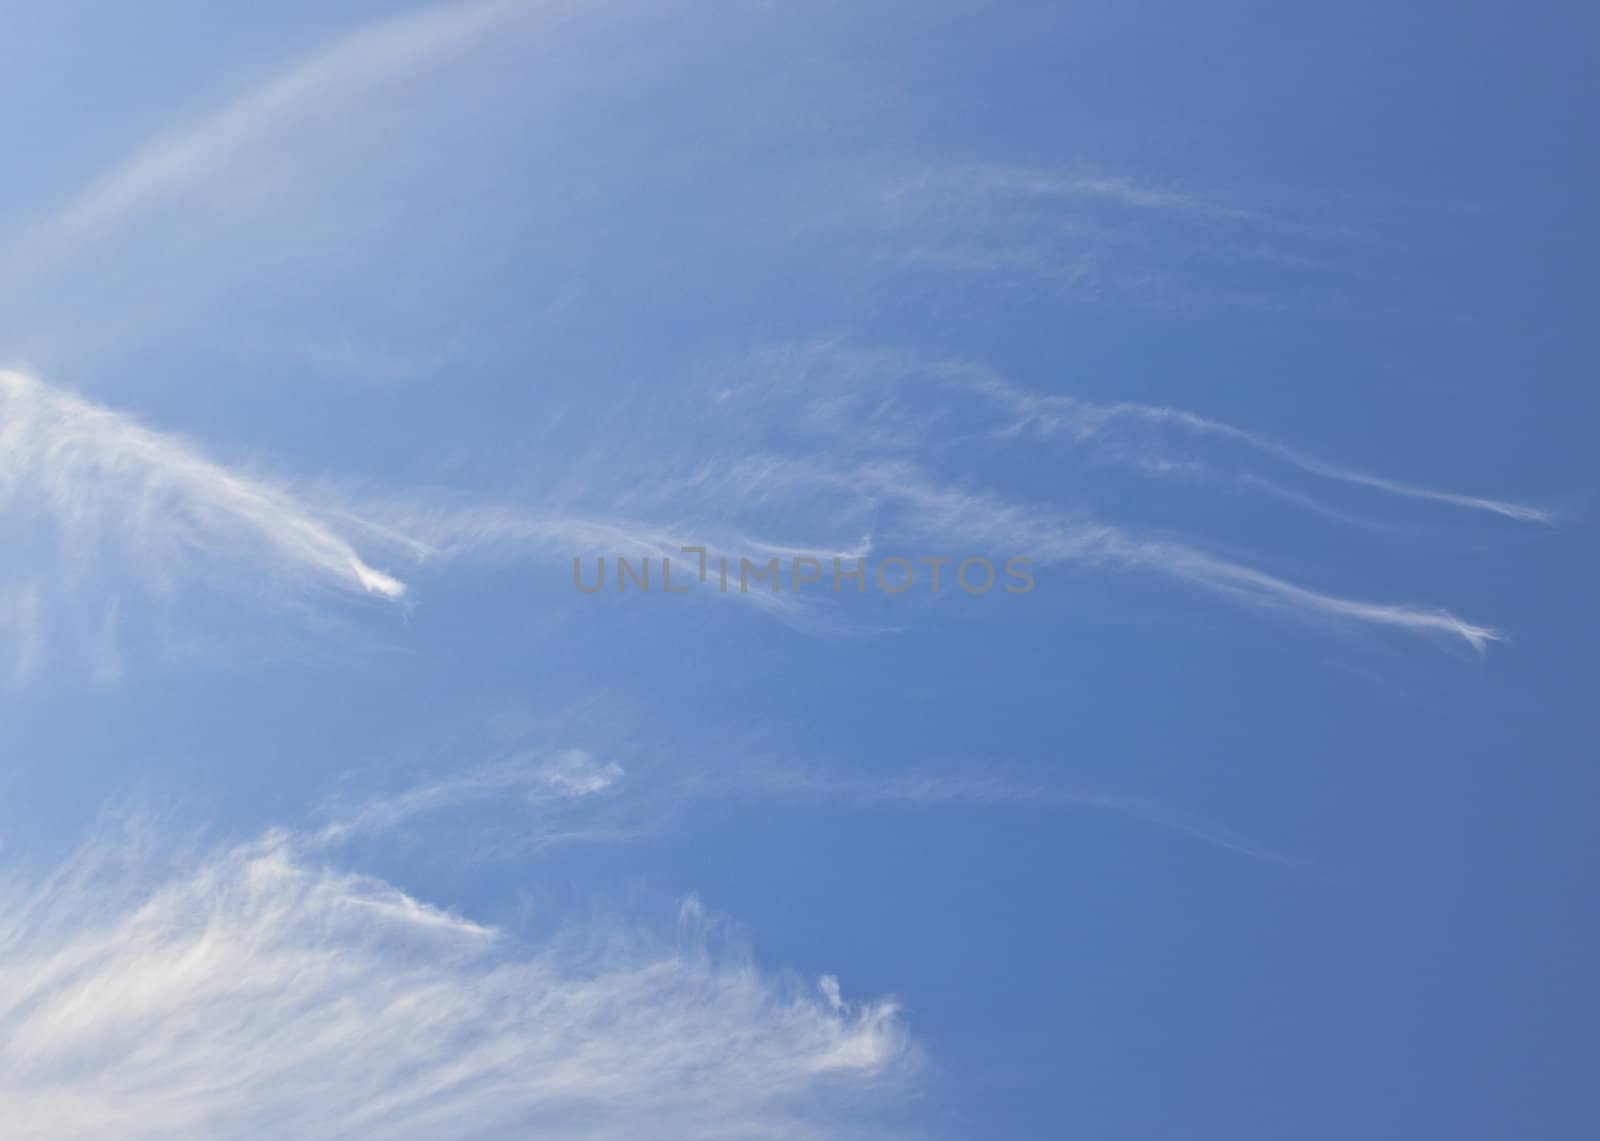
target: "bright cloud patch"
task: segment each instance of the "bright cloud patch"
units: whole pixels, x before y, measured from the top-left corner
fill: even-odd
[[[697,903],[686,903],[677,940],[666,946],[612,933],[534,947],[418,902],[381,881],[314,867],[291,837],[274,834],[147,885],[109,887],[131,855],[124,841],[89,850],[36,890],[8,893],[0,935],[0,1094],[10,1139],[37,1141],[107,1135],[123,1138],[456,1138],[552,1136],[567,1138],[838,1137],[860,1130],[912,1057],[891,1004],[847,1002],[831,977],[812,987],[790,986],[708,947],[709,925]]]
[[[68,573],[84,573],[101,558],[160,587],[197,575],[330,588],[393,599],[405,593],[403,582],[367,564],[346,540],[283,490],[222,467],[179,438],[149,430],[128,417],[16,372],[0,372],[0,515],[41,520],[53,526],[73,560]]]

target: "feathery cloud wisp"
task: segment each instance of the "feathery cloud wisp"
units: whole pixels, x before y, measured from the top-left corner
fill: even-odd
[[[623,768],[614,762],[600,762],[584,750],[568,749],[548,755],[518,758],[447,779],[439,780],[393,795],[375,797],[338,816],[315,836],[320,844],[335,845],[360,836],[382,834],[432,814],[493,799],[513,798],[533,810],[548,810],[568,802],[580,802],[612,792],[623,779]],[[552,835],[541,836],[541,843],[552,842]]]
[[[1145,184],[1125,175],[1074,171],[1044,170],[992,164],[932,164],[886,184],[880,195],[890,204],[919,198],[962,204],[993,197],[1097,199],[1127,208],[1221,218],[1248,219],[1248,212],[1178,190]]]
[[[563,573],[592,586],[603,574],[587,560],[604,558],[612,569],[611,588],[617,586],[617,559],[628,559],[635,570],[654,564],[656,589],[662,589],[662,562],[670,560],[675,590],[687,590],[753,607],[794,627],[819,632],[833,628],[823,613],[804,597],[762,589],[741,589],[740,559],[855,559],[870,552],[870,538],[828,546],[776,542],[747,535],[716,519],[715,509],[686,517],[680,503],[673,521],[661,523],[611,510],[542,505],[519,508],[444,501],[426,495],[367,497],[349,519],[352,528],[371,536],[374,545],[390,547],[397,557],[441,564],[533,560],[563,567]],[[580,570],[573,565],[576,558],[587,564]]]
[[[291,835],[276,833],[149,881],[121,882],[130,847],[121,840],[102,841],[34,890],[6,890],[0,933],[0,1099],[7,1107],[7,1135],[21,1141],[56,1141],[108,1132],[130,1139],[201,1136],[220,1141],[281,1134],[304,1138],[442,1139],[551,1135],[575,1138],[849,1137],[892,1092],[914,1058],[892,1002],[847,1003],[830,977],[812,994],[763,973],[738,954],[715,950],[715,927],[693,899],[683,906],[677,940],[662,942],[608,932],[579,933],[536,947],[420,902],[383,882],[314,865]]]
[[[913,506],[911,522],[931,534],[987,540],[1001,549],[1025,551],[1041,563],[1083,562],[1106,563],[1132,569],[1146,569],[1199,584],[1257,605],[1272,606],[1423,634],[1441,634],[1461,639],[1480,652],[1502,636],[1493,629],[1465,621],[1447,610],[1363,601],[1321,592],[1171,540],[1141,537],[1113,525],[1071,523],[1024,511],[992,497],[934,485],[921,479],[910,469],[890,465],[865,468],[854,477]]]
[[[766,398],[792,402],[796,391],[804,394],[804,425],[837,434],[864,434],[920,445],[942,403],[926,391],[975,397],[993,411],[994,431],[1005,437],[1035,436],[1095,447],[1100,456],[1150,474],[1183,476],[1226,465],[1227,458],[1186,450],[1174,437],[1206,438],[1236,445],[1319,478],[1410,499],[1489,513],[1520,521],[1552,524],[1557,520],[1550,510],[1529,504],[1435,488],[1384,476],[1323,458],[1269,434],[1178,408],[1133,401],[1097,402],[1066,394],[1040,392],[972,361],[927,358],[893,349],[869,349],[827,339],[770,349],[756,356],[754,365],[761,378],[725,388],[724,400],[748,387]],[[1245,483],[1256,486],[1261,477],[1246,476]]]
[[[1066,434],[1080,439],[1103,436],[1113,431],[1116,421],[1135,421],[1236,442],[1323,479],[1376,490],[1396,496],[1491,513],[1525,522],[1554,523],[1554,517],[1548,510],[1524,504],[1442,490],[1399,481],[1326,460],[1264,434],[1175,408],[1132,402],[1097,404],[1065,396],[1034,393],[990,374],[974,382],[972,387],[1004,404],[1013,417],[1012,431],[1032,428],[1048,435]]]
[[[1030,807],[1054,810],[1075,809],[1110,812],[1242,856],[1288,866],[1296,861],[1215,822],[1143,798],[1110,793],[1076,791],[1033,781],[1021,781],[979,770],[918,770],[862,775],[850,770],[763,763],[742,766],[725,784],[728,795],[752,795],[820,802],[870,809],[901,808],[924,810],[945,806],[974,807]]]
[[[1370,602],[1315,590],[1173,540],[1145,536],[1113,524],[1077,520],[929,478],[908,462],[871,461],[845,467],[768,456],[737,467],[718,481],[718,487],[733,492],[745,487],[820,489],[843,498],[851,509],[837,514],[878,516],[877,545],[890,550],[902,542],[941,550],[963,549],[1014,554],[1042,565],[1074,563],[1156,573],[1191,582],[1256,606],[1462,640],[1479,652],[1503,636],[1491,628],[1466,621],[1445,609]]]
[[[183,578],[211,573],[249,580],[276,579],[394,599],[405,593],[403,582],[367,564],[339,533],[283,490],[225,468],[180,439],[145,428],[133,419],[17,372],[0,372],[0,514],[52,524],[76,561],[104,547],[119,560],[118,569],[164,586]],[[87,569],[76,564],[66,568],[70,575]]]
[[[427,68],[480,41],[516,8],[506,0],[489,0],[422,10],[362,28],[186,129],[152,142],[92,180],[62,208],[23,234],[8,254],[13,265],[33,269],[72,252],[80,244],[114,229],[142,210],[176,198],[222,173],[238,154],[289,123],[317,111],[325,111],[330,101]]]

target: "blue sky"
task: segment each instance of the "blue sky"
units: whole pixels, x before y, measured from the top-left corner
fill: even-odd
[[[1595,17],[1579,5],[687,3],[213,6],[163,1],[134,6],[16,5],[0,95],[0,505],[0,1099],[17,1137],[592,1138],[1591,1138],[1600,1118],[1591,1080],[1600,922],[1592,894],[1596,638],[1591,300]],[[781,565],[780,590],[615,591],[618,556],[695,578],[688,548]],[[963,559],[1026,559],[1032,590],[967,593],[948,577]],[[866,590],[792,585],[796,560],[868,566]],[[869,579],[886,558],[914,562],[913,588],[891,595]],[[611,563],[605,591],[574,589],[577,559]],[[936,593],[920,559],[952,558]]]

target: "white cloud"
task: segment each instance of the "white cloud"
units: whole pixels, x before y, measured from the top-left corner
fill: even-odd
[[[993,558],[1024,557],[1039,565],[1074,563],[1154,573],[1191,582],[1255,606],[1462,640],[1480,652],[1503,636],[1491,628],[1467,621],[1444,609],[1374,602],[1318,591],[1171,539],[1146,536],[1117,525],[1065,518],[1054,512],[936,481],[907,461],[870,461],[848,466],[771,457],[753,460],[718,477],[716,483],[723,493],[738,494],[743,487],[760,486],[769,496],[775,486],[826,490],[841,499],[834,514],[850,518],[876,513],[883,527],[874,540],[881,549],[897,549],[897,543],[943,552],[967,551]]]
[[[821,619],[818,600],[794,592],[738,591],[736,577],[740,555],[776,557],[785,568],[795,556],[854,562],[876,549],[964,550],[993,557],[1025,557],[1040,565],[1075,563],[1155,573],[1197,584],[1260,607],[1461,640],[1479,651],[1503,636],[1490,627],[1467,621],[1443,608],[1375,602],[1317,590],[1184,543],[1111,524],[1067,518],[1054,511],[939,482],[910,461],[864,458],[854,464],[835,463],[825,453],[813,461],[766,455],[704,463],[686,477],[662,480],[649,498],[703,518],[732,518],[752,504],[806,523],[814,530],[849,530],[868,537],[857,542],[798,546],[743,538],[724,523],[689,530],[618,518],[472,508],[429,508],[397,502],[364,506],[363,518],[386,520],[386,534],[420,536],[426,543],[417,549],[448,558],[523,557],[570,559],[576,551],[685,561],[691,573],[694,557],[680,553],[687,544],[706,546],[713,564],[721,556],[734,568],[732,585],[722,593],[715,568],[703,586],[714,594],[755,605],[806,630],[838,629]],[[870,457],[880,442],[871,432],[861,452]]]
[[[867,1133],[876,1111],[889,1106],[915,1058],[892,1002],[848,1003],[831,977],[808,990],[758,970],[739,953],[721,951],[698,902],[686,903],[676,940],[651,940],[617,931],[582,931],[537,947],[427,905],[380,881],[318,866],[288,834],[273,834],[147,880],[123,866],[143,864],[138,845],[120,837],[100,842],[37,888],[6,890],[0,921],[0,1095],[9,1139],[39,1141],[109,1135],[130,1139],[175,1137],[432,1139],[555,1136],[567,1138],[842,1137]]]
[[[1066,436],[1078,439],[1115,437],[1118,423],[1131,421],[1239,443],[1310,474],[1332,481],[1380,491],[1391,495],[1491,513],[1522,521],[1549,524],[1555,521],[1550,511],[1525,504],[1431,488],[1384,477],[1323,459],[1264,434],[1179,409],[1133,402],[1093,403],[1066,396],[1038,394],[989,373],[971,380],[972,387],[1002,403],[1011,415],[1012,430],[1032,429],[1051,436]]]
[[[1524,503],[1445,490],[1387,477],[1323,458],[1267,434],[1182,409],[1133,401],[1097,402],[1066,394],[1040,392],[971,361],[931,358],[897,350],[861,348],[832,338],[767,349],[751,362],[758,377],[726,388],[724,400],[748,388],[766,399],[792,403],[801,393],[803,424],[829,432],[909,444],[927,444],[930,430],[949,427],[948,400],[956,396],[975,397],[983,406],[965,412],[989,420],[989,430],[1007,438],[1035,437],[1094,447],[1097,455],[1148,474],[1181,477],[1203,476],[1230,466],[1230,457],[1185,449],[1181,438],[1204,439],[1238,445],[1318,478],[1400,497],[1489,513],[1525,522],[1552,524],[1556,519],[1550,510]],[[1269,483],[1267,479],[1246,473],[1239,482],[1253,487]]]
[[[1490,628],[1465,621],[1446,610],[1365,601],[1317,591],[1236,562],[1210,555],[1180,542],[1141,536],[1114,525],[1070,522],[1023,509],[994,497],[931,484],[907,467],[882,465],[861,469],[852,478],[886,496],[897,497],[912,507],[911,522],[928,535],[990,544],[990,549],[1019,552],[1042,564],[1080,562],[1148,570],[1199,584],[1250,603],[1424,634],[1442,634],[1463,640],[1479,651],[1502,636]]]
[[[1056,199],[1069,198],[1099,200],[1124,208],[1233,219],[1248,219],[1249,212],[1218,204],[1194,193],[1147,184],[1122,174],[1063,170],[1051,170],[995,164],[929,163],[912,173],[890,180],[879,190],[886,203],[901,203],[921,209],[937,204],[970,206],[976,201],[1004,197]]]
[[[715,792],[729,797],[760,796],[869,809],[934,809],[946,806],[977,808],[1030,807],[1061,811],[1081,810],[1107,812],[1237,854],[1279,865],[1293,865],[1296,861],[1211,820],[1142,798],[1113,793],[1077,791],[1036,781],[1019,780],[993,768],[930,768],[864,774],[850,769],[815,765],[799,766],[773,763],[758,758],[744,760],[715,784]]]
[[[799,629],[822,633],[837,628],[809,599],[759,583],[740,589],[741,557],[760,564],[775,558],[786,568],[796,556],[822,561],[861,558],[871,550],[870,538],[832,545],[774,542],[731,529],[712,509],[694,513],[678,503],[676,519],[665,523],[623,513],[631,498],[625,494],[611,497],[612,510],[531,505],[519,508],[444,501],[429,495],[365,497],[349,524],[401,558],[413,558],[421,564],[486,563],[531,560],[561,568],[561,581],[571,586],[575,572],[587,588],[598,582],[597,560],[605,560],[605,590],[617,591],[617,558],[627,559],[635,574],[648,562],[652,591],[662,592],[662,561],[670,561],[674,593],[685,588],[702,597],[718,598],[750,606]],[[660,490],[644,498],[659,508]],[[675,486],[663,477],[660,488]],[[574,559],[582,560],[576,573]]]
[[[579,801],[610,793],[623,779],[623,769],[615,762],[601,762],[584,750],[568,749],[548,754],[520,757],[453,778],[433,782],[395,795],[377,797],[337,816],[317,837],[321,843],[336,844],[358,836],[388,832],[425,816],[494,799],[514,798],[531,810],[545,810],[564,801]]]
[[[802,628],[824,631],[838,626],[822,612],[823,600],[771,589],[738,590],[740,558],[853,560],[895,541],[1032,558],[1038,564],[1073,562],[1160,572],[1261,606],[1420,633],[1454,636],[1480,650],[1500,635],[1440,608],[1373,602],[1320,591],[1180,542],[1025,506],[930,478],[914,463],[871,458],[901,443],[926,448],[929,426],[916,423],[903,440],[868,427],[855,464],[768,458],[709,461],[683,480],[662,479],[653,491],[615,494],[611,502],[638,509],[670,507],[683,522],[665,525],[598,511],[509,510],[393,496],[375,498],[358,513],[293,497],[280,486],[224,468],[186,442],[17,372],[0,375],[0,517],[46,521],[58,535],[67,579],[111,567],[118,585],[131,581],[159,592],[193,581],[259,591],[333,590],[396,600],[406,584],[363,559],[356,542],[416,564],[501,557],[551,559],[570,571],[572,559],[586,553],[674,561],[683,582],[752,605]],[[1185,413],[1127,405],[1090,406],[1028,394],[986,374],[952,369],[956,385],[1002,403],[1013,424],[1042,422],[1083,435],[1123,416],[1172,421],[1209,434],[1250,435]],[[803,545],[756,540],[726,522],[751,503],[813,533],[849,531],[865,540]],[[33,669],[40,627],[37,597],[16,593],[4,622],[17,641],[15,676]],[[95,626],[96,657],[104,661],[115,619]],[[706,547],[710,573],[701,581],[685,547]],[[730,589],[722,591],[716,567],[723,557],[733,569]],[[887,367],[846,357],[848,375]],[[826,415],[853,426],[855,419],[836,409]],[[1473,506],[1508,507],[1495,501],[1469,500]],[[1407,493],[1462,499],[1408,487]]]
[[[36,270],[43,264],[72,253],[81,244],[113,230],[145,209],[170,201],[223,174],[237,155],[288,125],[315,113],[325,113],[342,98],[429,68],[482,40],[517,7],[501,0],[429,8],[363,27],[191,126],[151,142],[92,180],[58,211],[25,233],[9,252],[13,270]]]
[[[744,812],[767,801],[859,810],[933,810],[945,807],[1107,812],[1242,855],[1288,866],[1295,861],[1212,820],[1134,795],[1078,790],[1021,776],[1013,767],[995,763],[927,766],[891,771],[815,761],[786,761],[748,743],[729,743],[717,748],[642,759],[629,775],[615,762],[602,762],[586,749],[542,749],[394,794],[329,808],[330,822],[307,841],[327,850],[369,838],[391,847],[431,849],[440,833],[429,819],[471,810],[471,846],[452,845],[451,858],[475,862],[525,856],[562,844],[628,842],[694,827],[687,819],[707,804],[736,803]]]
[[[1027,299],[1027,303],[1132,303],[1162,307],[1218,303],[1276,310],[1312,302],[1325,307],[1328,272],[1340,262],[1342,245],[1330,234],[1221,201],[1218,197],[1124,173],[1069,166],[1034,167],[976,162],[890,160],[888,167],[857,178],[855,192],[825,220],[866,247],[878,269],[912,269],[918,291],[956,289],[966,309]],[[1244,263],[1271,281],[1241,290],[1235,268]],[[981,292],[966,288],[973,273],[987,279]]]
[[[110,568],[118,582],[141,581],[145,586],[166,590],[187,579],[209,577],[262,589],[274,583],[331,589],[395,600],[405,593],[404,583],[367,563],[337,531],[281,488],[223,467],[180,438],[147,429],[131,418],[16,372],[0,372],[0,517],[43,522],[54,531],[68,562],[61,570],[70,577]]]

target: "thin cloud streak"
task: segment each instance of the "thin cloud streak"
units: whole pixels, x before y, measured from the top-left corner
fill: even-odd
[[[494,800],[513,799],[535,813],[565,802],[585,801],[614,792],[625,776],[622,767],[614,762],[600,762],[584,750],[568,749],[551,755],[519,758],[388,796],[378,796],[337,815],[315,835],[316,844],[333,846],[366,836],[379,836],[434,814]],[[579,834],[600,834],[593,828],[583,828]]]
[[[75,251],[78,246],[114,230],[144,210],[172,200],[225,173],[232,159],[284,126],[315,113],[325,113],[332,102],[431,67],[483,40],[518,7],[504,0],[430,8],[364,27],[307,59],[187,129],[152,141],[90,182],[61,209],[22,235],[5,258],[15,271],[33,271]]]
[[[972,386],[1004,403],[1014,415],[1012,431],[1032,426],[1047,434],[1070,434],[1080,439],[1102,434],[1110,422],[1121,419],[1168,426],[1240,443],[1306,472],[1328,480],[1369,488],[1397,496],[1492,513],[1516,520],[1552,525],[1556,520],[1550,511],[1524,504],[1441,490],[1394,480],[1320,458],[1258,432],[1221,422],[1180,409],[1130,402],[1095,404],[1070,397],[1036,394],[996,377],[987,377]]]
[[[1173,540],[1145,536],[1112,524],[1073,521],[989,495],[939,484],[905,461],[866,461],[851,467],[764,455],[723,465],[704,465],[690,478],[663,482],[675,500],[691,494],[725,512],[752,495],[769,505],[797,492],[825,492],[827,522],[834,527],[853,524],[869,536],[853,548],[805,548],[812,557],[855,561],[874,549],[892,549],[898,540],[913,540],[931,549],[1002,550],[1042,565],[1076,563],[1149,571],[1197,584],[1253,605],[1464,641],[1480,653],[1504,635],[1489,627],[1467,621],[1445,609],[1367,601],[1316,590]],[[388,526],[422,536],[432,548],[459,556],[498,551],[517,556],[563,554],[575,549],[597,549],[654,557],[679,557],[685,537],[645,524],[474,510],[421,512],[413,507]],[[806,600],[796,594],[732,590],[731,595],[780,615],[797,613]],[[740,545],[737,540],[719,547],[707,544],[712,558],[758,552],[786,556],[802,548],[770,543]],[[900,508],[884,518],[884,507]],[[366,513],[383,518],[382,509]]]
[[[1112,524],[1070,521],[990,495],[935,483],[909,462],[878,461],[843,469],[775,456],[743,464],[717,482],[727,491],[777,485],[830,489],[853,500],[857,512],[900,507],[874,540],[880,548],[891,549],[896,539],[912,540],[931,549],[1006,552],[1042,565],[1078,563],[1149,571],[1200,585],[1251,604],[1429,635],[1443,635],[1463,641],[1480,653],[1504,636],[1491,628],[1469,622],[1444,609],[1369,602],[1318,591],[1168,539],[1146,537]]]
[[[421,493],[413,496],[368,497],[348,518],[352,527],[370,535],[375,545],[391,547],[396,558],[412,558],[418,565],[487,564],[528,559],[559,565],[571,577],[574,559],[604,558],[613,572],[606,589],[616,590],[616,557],[629,559],[636,570],[646,562],[653,566],[652,590],[662,590],[662,561],[671,561],[674,591],[685,588],[702,596],[715,596],[751,606],[796,628],[822,634],[839,628],[810,601],[798,595],[757,588],[740,590],[740,559],[856,559],[871,553],[871,539],[829,546],[776,542],[747,535],[722,523],[686,521],[659,523],[614,512],[573,508],[488,506],[444,501]],[[591,567],[582,571],[586,585],[596,574]],[[729,577],[725,588],[721,577],[724,564]],[[701,555],[704,551],[705,577],[701,578]]]
[[[208,571],[253,583],[287,579],[393,600],[406,593],[403,582],[365,562],[350,543],[286,491],[227,469],[179,438],[147,429],[131,418],[16,372],[0,372],[0,514],[52,523],[73,563],[65,568],[69,576],[87,571],[81,562],[98,552],[118,555],[117,571],[143,575],[149,584],[165,589],[186,575]]]
[[[1143,799],[1109,793],[1075,792],[1033,782],[1021,782],[1001,776],[928,771],[861,776],[833,771],[766,765],[744,766],[734,779],[729,793],[756,793],[784,799],[813,800],[871,808],[902,806],[909,808],[1031,806],[1053,809],[1082,809],[1112,812],[1241,856],[1287,866],[1296,864],[1294,859],[1255,842],[1223,826]]]
[[[1104,457],[1150,474],[1189,476],[1210,470],[1215,459],[1176,451],[1168,440],[1133,435],[1119,426],[1134,424],[1235,443],[1319,478],[1405,498],[1485,512],[1520,521],[1554,525],[1556,514],[1544,508],[1501,499],[1460,493],[1394,479],[1322,458],[1267,434],[1181,409],[1133,401],[1095,402],[1068,395],[1038,392],[979,364],[957,360],[924,359],[906,352],[857,348],[837,339],[821,339],[757,353],[754,364],[767,378],[730,386],[721,395],[722,401],[748,387],[772,399],[793,401],[788,386],[806,393],[805,425],[837,433],[903,434],[907,443],[927,443],[904,428],[934,416],[927,405],[907,403],[906,396],[926,395],[927,386],[978,397],[1000,412],[997,434],[1012,438],[1031,432],[1043,438],[1099,445]]]
[[[976,768],[927,767],[888,773],[861,773],[830,764],[797,764],[733,749],[738,761],[718,768],[697,768],[685,758],[647,767],[642,780],[628,780],[619,763],[598,761],[588,750],[569,748],[535,753],[330,812],[330,822],[311,836],[307,845],[331,850],[359,839],[401,842],[434,835],[424,818],[467,809],[475,810],[476,847],[460,856],[473,860],[520,856],[568,843],[624,843],[692,826],[683,818],[698,806],[731,801],[747,808],[763,802],[878,811],[900,808],[922,811],[948,807],[991,809],[1028,807],[1107,812],[1243,856],[1287,866],[1298,862],[1211,820],[1142,798],[1103,792],[1084,792]],[[509,804],[514,807],[513,839],[502,839],[478,822],[485,807]]]
[[[935,534],[972,538],[980,535],[1001,549],[1024,551],[1043,564],[1080,561],[1151,570],[1199,584],[1256,605],[1279,607],[1422,634],[1441,634],[1463,640],[1480,653],[1503,636],[1493,629],[1465,621],[1446,610],[1363,601],[1317,591],[1170,540],[1141,537],[1116,526],[1103,524],[1072,524],[1031,515],[993,497],[943,488],[924,482],[909,468],[888,466],[865,469],[859,477],[878,486],[882,494],[896,496],[915,506],[915,524]]]
[[[1334,301],[1326,291],[1329,272],[1337,268],[1344,245],[1335,234],[1228,204],[1212,196],[1106,170],[932,161],[874,173],[826,220],[869,247],[891,273],[902,267],[915,268],[917,290],[956,288],[962,306],[988,306],[1015,297],[1014,286],[1030,282],[1029,301],[1098,305],[1128,302],[1159,307],[1222,304],[1274,310],[1310,304],[1322,308]],[[1216,273],[1242,264],[1270,276],[1266,288],[1238,289],[1236,273]],[[966,296],[969,274],[985,276],[994,287],[973,298]],[[952,272],[954,277],[937,283],[927,270]]]
[[[1126,176],[1100,173],[1051,171],[991,164],[935,164],[892,182],[880,193],[887,202],[894,203],[922,198],[962,201],[1000,197],[1080,198],[1101,200],[1126,208],[1230,219],[1250,219],[1248,211],[1220,205],[1189,193],[1151,186]]]
[[[147,430],[130,419],[16,373],[0,373],[0,439],[7,445],[0,463],[0,509],[49,517],[78,550],[92,550],[108,538],[120,540],[123,553],[156,576],[190,573],[190,563],[256,579],[289,577],[391,599],[406,592],[402,581],[369,565],[330,523],[336,510],[318,511],[270,485],[230,472],[181,441]],[[829,528],[852,516],[859,535],[885,525],[873,515],[885,503],[901,508],[889,527],[925,541],[954,542],[1016,552],[1042,563],[1075,561],[1157,571],[1259,604],[1463,640],[1481,652],[1499,634],[1441,609],[1378,603],[1321,592],[1171,540],[1144,537],[1112,525],[1068,522],[988,496],[939,485],[908,463],[864,462],[851,469],[785,460],[760,460],[702,473],[687,485],[719,509],[727,508],[719,488],[760,488],[767,499],[798,490],[824,490],[846,510],[828,512]],[[584,552],[685,561],[683,581],[698,582],[684,547],[704,547],[711,562],[751,555],[854,559],[872,549],[875,540],[820,548],[750,540],[721,526],[719,539],[659,525],[573,513],[526,513],[479,507],[435,507],[392,500],[358,516],[343,512],[349,534],[364,533],[373,545],[420,562],[502,556],[570,559]],[[815,602],[790,593],[730,590],[737,598],[800,626],[820,623]],[[1040,419],[1051,398],[1029,397],[1012,411]],[[1087,422],[1091,428],[1129,406],[1111,406]],[[999,391],[1015,404],[1023,398],[984,379],[983,391]],[[715,571],[701,585],[723,594]],[[1132,406],[1165,419],[1178,415]],[[1211,423],[1183,414],[1183,422]],[[1218,424],[1214,431],[1241,432]]]

